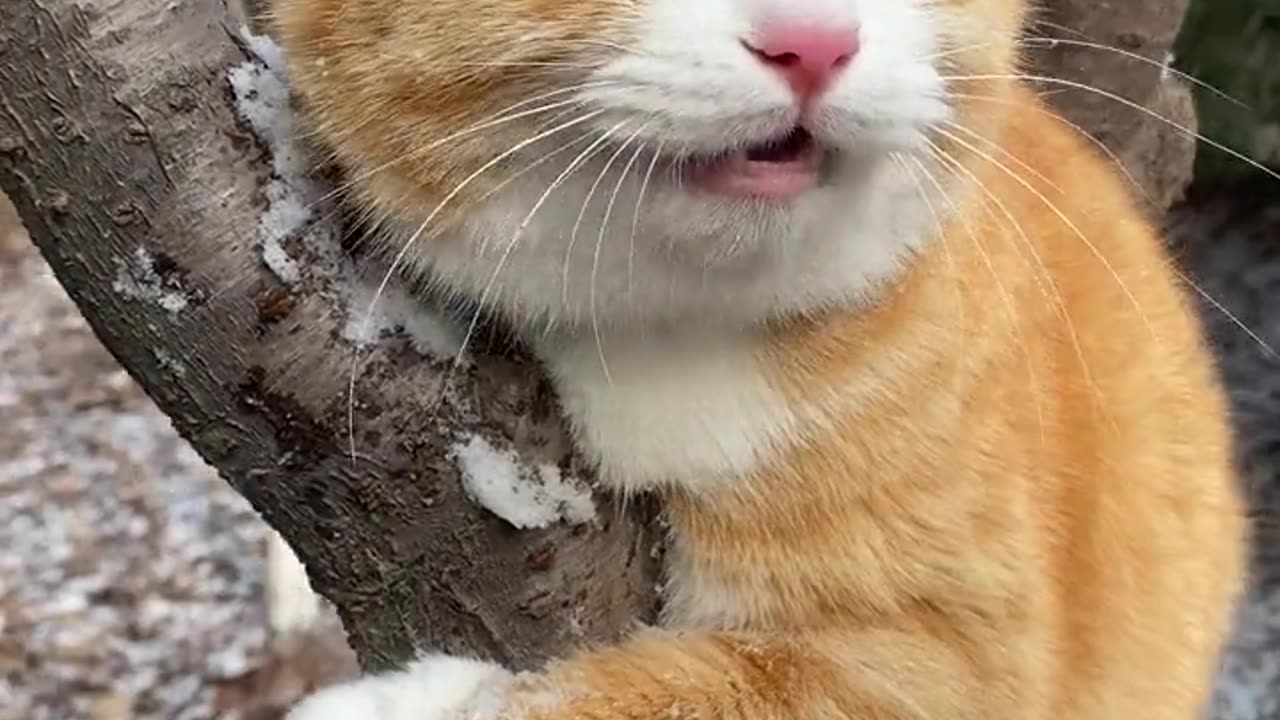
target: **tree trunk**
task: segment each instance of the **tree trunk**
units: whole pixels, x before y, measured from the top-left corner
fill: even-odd
[[[373,326],[384,331],[371,343],[361,324],[374,276],[363,276],[339,245],[348,232],[325,193],[333,184],[313,172],[289,134],[288,115],[266,113],[277,68],[259,40],[242,31],[240,12],[214,0],[3,0],[0,4],[0,187],[11,196],[32,237],[102,341],[209,463],[216,467],[298,551],[317,590],[334,603],[366,668],[381,668],[425,647],[475,653],[524,668],[584,640],[609,640],[653,615],[660,552],[653,509],[640,504],[623,511],[596,495],[594,519],[547,502],[544,517],[503,519],[474,502],[464,483],[475,464],[506,484],[498,490],[546,491],[585,476],[566,444],[553,399],[527,358],[477,355],[458,368],[431,351],[441,333],[403,315],[417,313],[399,287],[400,318],[383,312]],[[1190,167],[1172,157],[1146,175],[1150,125],[1084,95],[1072,95],[1069,114],[1121,154],[1161,199],[1185,182]],[[1059,0],[1053,18],[1114,44],[1116,23],[1142,5],[1160,25],[1140,51],[1156,57],[1169,48],[1183,0],[1132,1],[1120,7]],[[1043,71],[1071,77],[1135,78],[1119,91],[1140,102],[1164,97],[1160,75],[1122,58],[1082,62],[1099,51],[1060,48],[1049,53]]]
[[[1127,0],[1103,3],[1093,0],[1047,0],[1033,17],[1030,34],[1042,40],[1029,43],[1028,59],[1033,63],[1030,73],[1055,80],[1036,83],[1065,117],[1107,147],[1158,213],[1164,212],[1182,198],[1193,173],[1196,149],[1196,114],[1192,95],[1186,83],[1169,69],[1173,49],[1191,0]],[[1141,106],[1145,111],[1125,106],[1117,97]],[[1055,44],[1043,41],[1055,38],[1067,41]]]

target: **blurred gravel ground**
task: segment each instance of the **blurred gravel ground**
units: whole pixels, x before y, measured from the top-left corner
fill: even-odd
[[[99,344],[42,261],[16,229],[8,207],[0,207],[0,549],[0,720],[203,720],[216,717],[267,719],[331,671],[325,659],[341,664],[347,657],[333,646],[335,635],[310,640],[306,653],[295,658],[269,648],[262,586],[267,529],[248,505],[204,464]]]
[[[332,624],[286,647],[273,648],[267,636],[263,581],[266,529],[253,512],[195,456],[99,344],[15,225],[0,196],[0,720],[274,720],[302,693],[352,671],[352,660]],[[1256,587],[1242,617],[1211,712],[1213,720],[1280,720],[1280,510],[1280,364],[1207,302],[1206,316],[1223,361],[1243,436],[1242,457],[1258,531]],[[1273,347],[1280,348],[1280,207],[1264,208],[1247,200],[1258,188],[1230,189],[1200,200],[1174,223],[1175,245],[1203,287]]]

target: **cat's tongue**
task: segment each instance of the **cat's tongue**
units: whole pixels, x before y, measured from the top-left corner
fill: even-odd
[[[823,154],[812,136],[805,129],[797,128],[783,138],[735,152],[724,157],[698,164],[691,168],[687,179],[691,186],[713,194],[784,201],[793,199],[818,186]]]

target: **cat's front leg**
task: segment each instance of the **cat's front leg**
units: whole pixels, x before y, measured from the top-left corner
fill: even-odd
[[[1033,719],[1043,717],[1026,690],[1009,645],[975,646],[949,634],[939,637],[913,622],[877,628],[833,628],[778,634],[648,630],[619,645],[594,649],[554,663],[539,672],[512,674],[490,664],[447,658],[430,659],[402,672],[371,678],[322,692],[295,710],[287,720],[933,720]]]
[[[287,716],[286,720],[449,720],[486,714],[486,708],[493,706],[506,694],[514,675],[498,665],[478,660],[441,655],[422,657],[401,671],[370,676],[324,689],[301,702]]]

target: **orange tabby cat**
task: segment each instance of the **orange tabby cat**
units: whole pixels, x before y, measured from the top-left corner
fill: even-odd
[[[433,655],[397,672],[322,691],[293,710],[293,720],[733,718],[1191,720],[1203,706],[1243,573],[1243,524],[1230,470],[1230,441],[1221,391],[1190,305],[1155,234],[1110,166],[1048,113],[1015,76],[1025,3],[1017,0],[276,0],[277,24],[312,129],[355,179],[358,202],[384,220],[388,247],[441,290],[493,308],[526,336],[553,376],[579,446],[611,488],[660,492],[674,528],[663,624],[614,647],[589,650],[524,675],[481,661]]]

